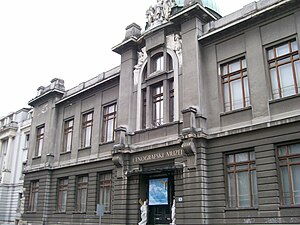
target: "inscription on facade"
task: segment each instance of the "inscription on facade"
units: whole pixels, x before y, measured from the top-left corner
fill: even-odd
[[[183,154],[183,150],[181,149],[177,149],[179,150],[171,150],[171,151],[155,153],[146,155],[138,156],[133,157],[133,163],[137,163],[150,161],[162,159],[173,158],[178,156],[182,156]]]

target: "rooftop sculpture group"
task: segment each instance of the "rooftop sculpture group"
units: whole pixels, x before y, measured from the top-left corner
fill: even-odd
[[[171,14],[172,8],[176,6],[176,4],[175,0],[157,0],[157,4],[154,6],[150,6],[148,10],[146,12],[147,22],[146,26],[146,30],[149,28],[154,27],[161,24],[161,23],[169,20]]]

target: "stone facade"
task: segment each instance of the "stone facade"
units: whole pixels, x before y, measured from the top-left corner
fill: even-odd
[[[112,49],[121,56],[121,65],[97,76],[69,90],[64,90],[64,80],[54,79],[48,87],[39,87],[37,96],[29,102],[33,108],[34,114],[31,128],[30,147],[25,173],[25,211],[21,219],[30,225],[83,224],[98,224],[97,204],[101,204],[104,214],[101,218],[102,224],[118,225],[149,224],[176,224],[180,225],[215,224],[300,224],[300,185],[299,181],[300,135],[300,62],[299,58],[300,18],[300,2],[296,0],[262,0],[247,5],[238,11],[222,18],[215,12],[204,7],[200,1],[185,1],[183,7],[173,6],[168,18],[142,32],[137,23],[127,26],[125,40]]]
[[[24,206],[23,189],[24,176],[22,175],[23,163],[26,163],[27,157],[28,146],[31,118],[31,111],[24,108],[5,117],[0,118],[0,203],[0,225],[16,225],[20,220],[22,211]]]

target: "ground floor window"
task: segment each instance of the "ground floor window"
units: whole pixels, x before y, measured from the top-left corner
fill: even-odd
[[[87,203],[88,187],[88,176],[79,176],[81,177],[77,177],[77,188],[76,205],[76,211],[81,212],[86,212],[87,207]]]
[[[227,155],[226,160],[226,169],[228,188],[227,186],[228,192],[228,206],[234,208],[252,207],[256,207],[258,203],[257,194],[257,185],[255,157],[254,150],[249,152],[245,152],[232,154]]]
[[[34,212],[38,211],[37,210],[38,197],[39,187],[39,182],[38,180],[36,181],[32,181],[30,185],[30,189],[29,204],[29,211]]]
[[[99,203],[103,205],[104,209],[104,212],[109,213],[111,210],[111,206],[112,188],[112,174],[110,173],[107,173],[103,174],[99,174]]]
[[[300,143],[296,144],[284,145],[278,147],[278,156],[280,168],[281,179],[282,199],[282,203],[285,205],[300,205]]]
[[[66,212],[67,198],[68,182],[68,178],[58,179],[58,195],[57,208],[58,212]]]

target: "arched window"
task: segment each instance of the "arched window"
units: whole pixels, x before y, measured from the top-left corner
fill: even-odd
[[[142,68],[141,75],[142,78],[138,86],[138,91],[137,95],[138,97],[137,114],[138,112],[137,121],[137,129],[146,129],[158,127],[165,124],[179,120],[178,103],[178,84],[179,62],[176,54],[173,50],[167,49],[166,50],[154,53],[148,61],[150,64],[145,63]]]

